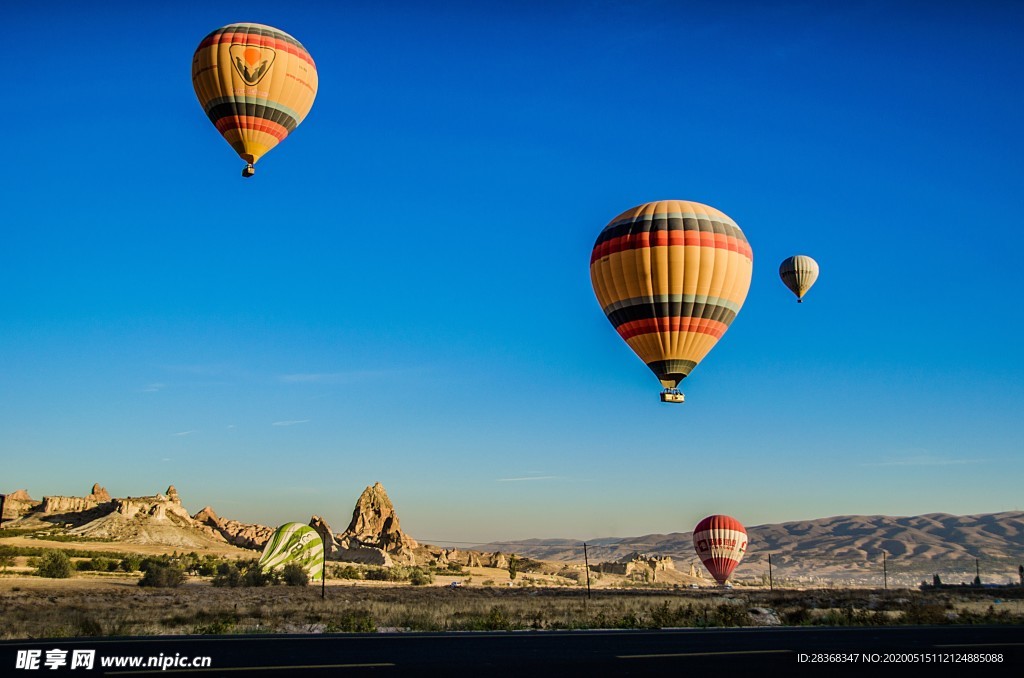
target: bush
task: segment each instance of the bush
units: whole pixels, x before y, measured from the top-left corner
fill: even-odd
[[[242,585],[252,587],[260,587],[278,583],[280,578],[279,572],[271,570],[272,571],[261,571],[257,565],[251,565],[245,569],[242,578]]]
[[[117,568],[119,562],[101,557],[95,557],[91,559],[79,561],[75,563],[75,569],[79,571],[88,571],[105,572],[112,571]]]
[[[306,570],[300,565],[296,563],[288,563],[281,569],[281,577],[284,583],[289,586],[306,586],[309,582],[309,576]]]
[[[142,563],[142,557],[136,554],[127,554],[120,560],[120,569],[126,572],[134,572],[139,571]]]
[[[212,585],[216,587],[237,587],[242,585],[242,574],[235,564],[231,563],[222,563],[217,567],[217,572],[212,581]]]
[[[372,615],[368,610],[362,609],[357,609],[344,612],[340,617],[327,623],[325,630],[330,633],[342,632],[357,633],[372,633],[377,630],[375,622]]]
[[[277,583],[280,575],[276,572],[263,572],[259,569],[256,559],[239,563],[232,563],[222,562],[217,568],[217,572],[212,581],[212,586],[223,587],[259,587]]]
[[[50,578],[68,578],[72,576],[73,570],[71,561],[67,554],[61,551],[49,551],[40,558],[36,574],[39,576]]]
[[[364,579],[364,574],[362,569],[351,565],[346,565],[344,566],[333,566],[328,571],[329,575],[333,578],[355,580],[360,580]]]
[[[178,587],[184,580],[185,575],[183,569],[174,565],[151,564],[147,569],[142,578],[139,582],[139,586],[148,587],[173,588]]]
[[[434,578],[433,574],[419,567],[413,567],[410,571],[408,577],[411,584],[416,586],[429,584],[433,582]]]

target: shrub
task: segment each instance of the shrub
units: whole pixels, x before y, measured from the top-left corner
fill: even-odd
[[[37,568],[37,575],[50,578],[68,578],[72,576],[73,569],[70,558],[63,551],[49,551],[39,560],[39,564]]]
[[[278,583],[280,578],[279,572],[272,570],[264,572],[254,564],[246,567],[242,576],[242,586],[260,587]]]
[[[91,559],[79,561],[75,563],[75,569],[79,571],[91,571],[102,572],[113,571],[118,565],[118,561],[113,561],[107,558],[99,557],[95,557]]]
[[[212,581],[212,586],[223,587],[259,587],[278,582],[280,575],[275,571],[263,572],[259,569],[256,559],[239,563],[232,563],[222,562],[217,568],[217,572]]]
[[[237,587],[242,585],[242,573],[234,563],[221,563],[217,568],[217,572],[212,581],[212,585],[216,587]]]
[[[142,563],[142,557],[136,554],[127,554],[120,560],[120,569],[126,572],[134,572],[139,571]]]
[[[328,622],[325,629],[327,632],[334,633],[338,632],[361,633],[372,633],[376,631],[376,624],[371,613],[367,610],[363,609],[352,610],[346,611],[336,619]]]
[[[332,578],[356,580],[360,580],[364,579],[364,575],[363,570],[351,565],[346,565],[344,566],[334,566],[328,570],[328,572]]]
[[[184,572],[182,568],[174,565],[151,564],[139,582],[139,586],[148,587],[173,588],[179,586],[184,580]]]
[[[306,586],[309,582],[309,576],[306,570],[300,565],[296,563],[288,563],[282,568],[281,577],[284,583],[289,586]]]
[[[411,584],[416,586],[429,584],[433,582],[434,578],[433,574],[419,567],[413,567],[410,571],[408,577]]]

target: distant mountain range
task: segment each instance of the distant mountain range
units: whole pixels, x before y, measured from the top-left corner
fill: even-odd
[[[890,578],[894,583],[913,584],[937,574],[945,581],[955,583],[980,573],[983,581],[998,583],[1018,580],[1018,566],[1024,562],[1024,512],[1015,512],[962,516],[937,513],[911,517],[871,516],[847,516],[747,527],[750,547],[736,575],[757,578],[768,574],[768,557],[771,553],[772,576],[779,579],[841,579]],[[602,538],[586,541],[590,562],[622,560],[637,552],[674,558],[678,570],[686,570],[686,563],[697,563],[690,532],[648,535],[629,538]],[[533,559],[551,561],[583,561],[581,541],[562,539],[534,539],[515,543],[514,552]],[[474,547],[482,550],[511,550],[507,544],[494,543]]]

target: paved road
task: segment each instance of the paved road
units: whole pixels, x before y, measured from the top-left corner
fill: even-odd
[[[863,675],[929,674],[984,675],[1024,676],[1024,626],[946,626],[934,627],[753,628],[745,629],[669,629],[654,631],[609,631],[369,634],[349,635],[196,636],[8,641],[0,643],[0,676],[69,674],[73,675],[144,676],[161,674],[199,676],[266,676],[431,675],[491,677],[505,675],[671,676],[690,671],[755,671],[760,674],[781,671],[803,675],[826,675],[844,667]],[[116,657],[156,659],[168,667],[101,666]],[[70,668],[75,650],[94,650],[93,668]],[[209,666],[183,667],[183,661],[209,656]],[[32,661],[32,652],[37,652],[38,670],[18,668]],[[46,666],[47,657],[66,662],[53,670]]]

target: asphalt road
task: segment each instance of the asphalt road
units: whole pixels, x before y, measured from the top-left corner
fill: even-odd
[[[896,675],[897,671],[914,675],[1024,675],[1024,626],[942,626],[938,627],[800,627],[725,629],[670,629],[651,631],[601,631],[207,636],[65,639],[0,642],[0,676],[53,674],[125,676],[179,675],[200,676],[266,676],[430,675],[491,677],[506,675],[672,676],[690,671],[751,672],[770,674],[827,675],[831,674]],[[85,664],[71,668],[77,650],[79,663],[88,663],[88,650],[94,651],[91,670]],[[138,657],[142,666],[123,665]],[[196,666],[185,664],[208,656]],[[123,666],[108,665],[120,658]],[[157,665],[145,665],[153,656]]]

